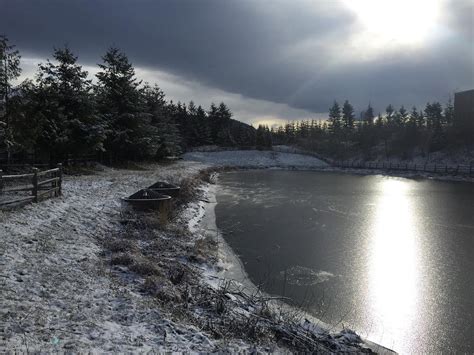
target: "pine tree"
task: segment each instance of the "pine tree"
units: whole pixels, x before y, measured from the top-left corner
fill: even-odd
[[[444,123],[448,125],[452,125],[453,124],[454,116],[454,108],[453,103],[451,97],[449,98],[444,110]]]
[[[407,123],[408,119],[408,113],[406,109],[405,109],[403,105],[402,105],[399,110],[398,113],[398,120],[400,125],[404,125]]]
[[[386,120],[389,126],[390,125],[393,123],[394,115],[395,110],[391,104],[389,104],[386,109]]]
[[[372,125],[374,121],[375,116],[374,115],[374,111],[370,103],[369,103],[368,107],[364,114],[364,120],[368,125]]]
[[[151,121],[151,125],[155,127],[158,144],[157,145],[154,158],[160,159],[167,156],[175,156],[181,153],[181,146],[182,142],[180,133],[171,113],[172,111],[165,101],[165,96],[162,90],[156,85],[153,88],[146,84],[143,90],[143,95],[145,99],[146,111],[148,113],[152,116]]]
[[[212,103],[208,114],[211,125],[212,136],[214,144],[222,145],[223,146],[234,145],[235,142],[230,132],[230,122],[232,114],[227,106],[222,102],[221,102],[217,108],[214,103]]]
[[[439,102],[435,102],[433,103],[427,103],[425,110],[426,123],[428,128],[433,128],[439,130],[441,127],[442,122],[443,118],[443,112],[441,104]]]
[[[426,116],[425,118],[423,110],[420,110],[419,112],[418,123],[418,127],[422,127],[426,126]]]
[[[342,116],[343,124],[344,128],[351,130],[353,128],[355,119],[354,110],[353,106],[350,104],[348,100],[347,99],[344,103],[342,111]]]
[[[94,100],[91,92],[92,88],[91,81],[87,79],[88,74],[77,62],[77,58],[68,47],[55,49],[53,54],[54,62],[49,60],[45,63],[39,65],[39,69],[37,77],[37,86],[32,89],[30,98],[34,107],[33,114],[37,123],[41,127],[37,142],[40,149],[45,149],[49,154],[49,158],[53,160],[63,159],[68,153],[77,156],[102,150],[102,143],[105,136],[105,131],[95,112]]]
[[[99,64],[101,71],[97,73],[98,83],[96,88],[99,111],[107,125],[107,137],[105,141],[105,147],[111,158],[115,157],[119,159],[135,159],[155,155],[160,143],[160,138],[156,127],[151,124],[151,115],[146,113],[142,96],[143,90],[139,88],[140,84],[135,75],[135,71],[127,56],[116,48],[110,48],[102,58],[104,63]]]
[[[419,125],[420,119],[420,114],[415,106],[413,106],[411,113],[410,113],[408,121],[409,125],[417,127],[417,126],[421,126]]]
[[[196,123],[198,128],[199,140],[199,144],[202,145],[207,145],[212,144],[211,127],[210,128],[209,120],[205,111],[202,107],[203,106],[198,106],[198,107],[196,111]]]
[[[329,113],[329,118],[330,130],[333,134],[337,134],[339,131],[341,127],[341,110],[339,105],[336,100],[334,103],[332,107],[330,108]]]
[[[7,152],[7,158],[10,162],[11,151],[15,143],[14,133],[11,126],[12,106],[11,96],[13,88],[12,81],[18,78],[21,73],[20,62],[21,57],[18,50],[16,50],[14,45],[10,45],[7,37],[0,35],[0,149],[4,148]]]
[[[375,124],[376,126],[379,130],[383,128],[384,123],[383,121],[383,117],[381,113],[379,113],[376,120]]]
[[[268,126],[266,125],[265,124],[264,131],[264,144],[265,148],[270,149],[271,149],[272,145],[272,138],[271,133]]]

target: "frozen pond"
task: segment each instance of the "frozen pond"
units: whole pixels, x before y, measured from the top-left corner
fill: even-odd
[[[218,226],[224,233],[225,239],[240,257],[251,280],[270,293],[288,296],[317,317],[328,323],[349,326],[365,337],[400,352],[474,352],[474,184],[402,179],[378,176],[360,176],[323,172],[261,170],[231,172],[220,175],[216,212]]]

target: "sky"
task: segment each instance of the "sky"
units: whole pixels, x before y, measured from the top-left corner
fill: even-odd
[[[336,100],[341,103],[348,99],[359,112],[371,104],[377,113],[384,110],[387,104],[423,107],[427,102],[438,101],[445,103],[454,92],[474,88],[474,0],[77,0],[0,0],[0,34],[5,34],[22,53],[23,78],[33,76],[38,63],[50,58],[54,47],[69,46],[92,76],[109,46],[116,46],[126,53],[136,68],[138,77],[148,82],[159,84],[171,101],[192,101],[207,107],[212,102],[224,101],[232,110],[235,118],[250,123],[283,123],[289,120],[326,118],[329,106]]]

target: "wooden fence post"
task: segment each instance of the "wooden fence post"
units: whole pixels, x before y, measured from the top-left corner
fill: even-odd
[[[59,180],[58,183],[58,188],[57,192],[58,196],[61,196],[62,194],[62,177],[63,171],[62,164],[60,163],[58,163],[57,166],[59,170],[58,173]]]
[[[33,175],[34,173],[32,180],[33,187],[32,192],[33,198],[33,202],[38,202],[38,168],[33,168]]]
[[[0,169],[0,195],[3,194],[4,183],[3,178],[3,170]]]

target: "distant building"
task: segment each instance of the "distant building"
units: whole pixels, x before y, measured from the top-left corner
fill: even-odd
[[[471,90],[455,93],[454,100],[454,125],[460,128],[469,130],[470,132],[474,132],[474,89]]]

